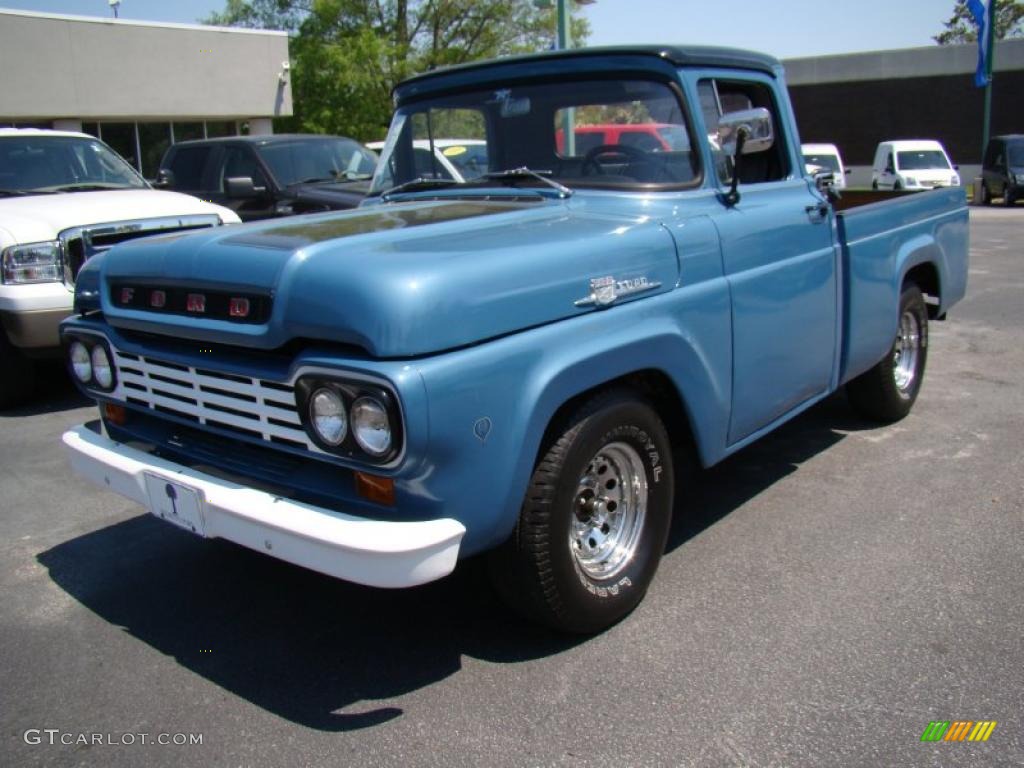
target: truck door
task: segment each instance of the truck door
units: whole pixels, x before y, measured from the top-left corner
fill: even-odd
[[[739,203],[723,210],[716,220],[722,244],[724,270],[730,289],[732,302],[734,370],[729,444],[743,439],[808,400],[828,391],[832,380],[837,340],[837,257],[833,246],[832,219],[828,205],[803,177],[802,168],[795,167],[790,147],[795,138],[786,135],[790,122],[783,119],[770,78],[745,80],[733,76],[700,82],[702,110],[709,135],[715,134],[720,113],[763,106],[772,112],[776,144],[766,151],[743,156],[740,168]],[[732,164],[720,157],[715,165],[723,186],[731,179]]]

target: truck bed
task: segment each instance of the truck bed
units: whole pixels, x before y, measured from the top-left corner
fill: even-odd
[[[888,351],[895,333],[899,295],[904,278],[915,266],[931,261],[935,268],[916,275],[922,290],[938,302],[933,314],[941,318],[947,308],[963,297],[966,289],[967,259],[959,256],[967,253],[968,211],[963,188],[952,187],[922,192],[859,191],[847,192],[834,204],[845,289],[842,305],[846,334],[842,350],[840,383],[847,381],[877,363]]]

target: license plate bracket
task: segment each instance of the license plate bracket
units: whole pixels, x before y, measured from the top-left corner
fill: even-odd
[[[150,504],[149,509],[152,514],[177,526],[205,538],[205,526],[202,512],[203,498],[200,490],[162,476],[145,472],[145,481]]]

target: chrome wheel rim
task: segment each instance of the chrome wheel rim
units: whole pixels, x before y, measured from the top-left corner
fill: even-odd
[[[907,397],[915,382],[917,374],[917,365],[920,352],[921,335],[920,328],[916,314],[906,310],[902,315],[900,321],[900,327],[894,344],[893,365],[895,384],[901,396]]]
[[[569,535],[569,546],[577,565],[588,576],[594,579],[608,579],[617,575],[629,564],[636,552],[642,532],[648,500],[648,486],[645,468],[639,453],[627,443],[615,442],[602,447],[588,464],[579,480],[573,506]]]

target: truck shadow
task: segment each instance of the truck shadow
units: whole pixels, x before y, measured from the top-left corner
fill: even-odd
[[[711,468],[697,473],[692,491],[684,498],[678,500],[665,552],[671,552],[780,480],[799,470],[801,464],[839,442],[845,437],[845,433],[879,428],[879,424],[859,418],[849,404],[844,392],[840,390],[804,413]]]
[[[35,382],[31,396],[25,403],[7,410],[0,410],[0,419],[6,418],[37,415],[65,411],[93,405],[93,401],[83,396],[71,380],[63,363],[59,361],[45,360],[36,363]]]
[[[337,581],[223,542],[198,540],[147,515],[142,515],[65,542],[37,556],[54,581],[89,610],[222,688],[285,719],[315,729],[338,732],[375,726],[401,716],[404,710],[388,702],[459,672],[463,655],[498,663],[517,663],[565,652],[587,639],[554,634],[511,617],[491,593],[480,559],[469,559],[449,578],[413,589],[395,591],[374,589]],[[857,429],[842,400],[824,403],[705,475],[692,508],[701,512],[679,517],[668,548],[675,548],[797,468],[805,460],[843,438],[836,428]]]

